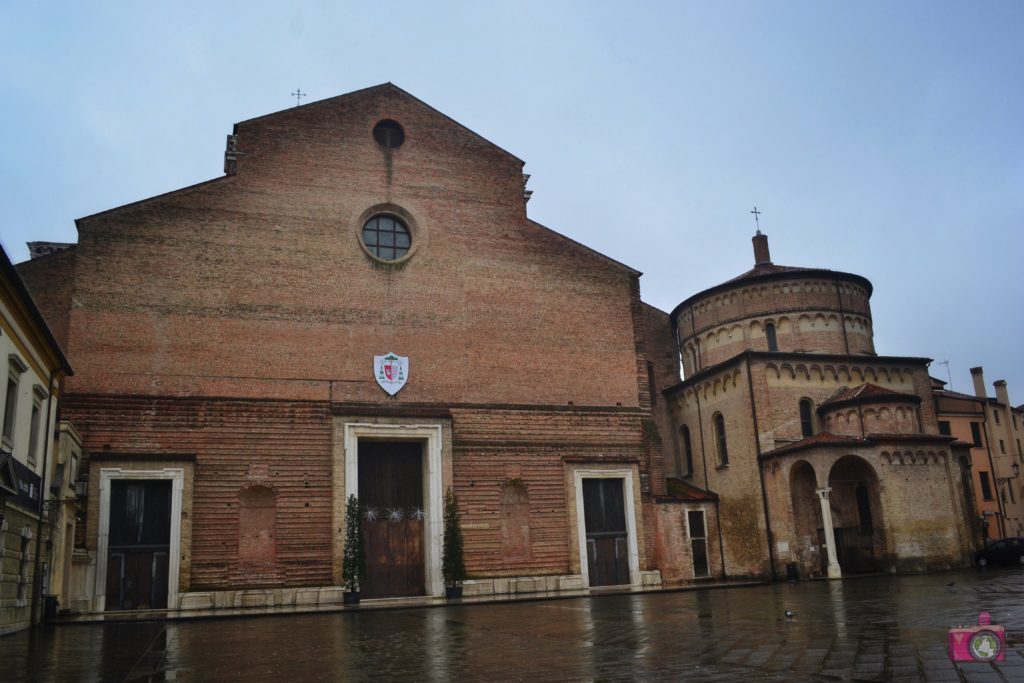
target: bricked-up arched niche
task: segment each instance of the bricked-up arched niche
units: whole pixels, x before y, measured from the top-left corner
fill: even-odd
[[[831,490],[830,501],[835,532],[837,557],[843,574],[873,572],[879,569],[885,548],[883,516],[879,492],[879,481],[874,468],[866,461],[858,456],[846,455],[837,460],[831,468],[828,483]]]
[[[239,493],[239,544],[238,557],[240,567],[268,567],[274,564],[276,557],[276,496],[274,491],[269,488],[257,485],[242,489]]]
[[[501,485],[501,519],[502,553],[505,558],[522,560],[529,559],[531,554],[530,535],[530,510],[528,490],[524,482],[519,478],[505,480]]]
[[[818,487],[815,470],[807,461],[802,460],[795,463],[790,470],[790,491],[795,541],[793,550],[804,576],[823,573],[821,558],[826,552],[820,544],[819,530],[823,529],[821,508],[816,491]]]

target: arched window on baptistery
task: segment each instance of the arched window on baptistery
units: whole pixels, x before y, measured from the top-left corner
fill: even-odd
[[[723,467],[729,465],[729,460],[727,444],[725,423],[722,413],[716,413],[713,418],[713,422],[715,433],[715,438],[718,460],[718,466]]]
[[[691,476],[694,470],[693,461],[692,445],[689,427],[684,425],[680,429],[680,443],[681,455],[680,472],[681,476]]]
[[[814,435],[813,406],[812,400],[804,398],[799,403],[799,409],[802,435],[805,439]]]
[[[770,322],[765,324],[765,334],[767,342],[768,351],[778,351],[778,346],[777,342],[776,329],[773,323]]]

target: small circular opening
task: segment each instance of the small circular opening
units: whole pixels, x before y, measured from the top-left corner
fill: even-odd
[[[362,230],[362,241],[368,251],[376,257],[384,261],[394,261],[404,257],[411,247],[411,235],[405,223],[396,217],[389,215],[377,215],[367,221]]]
[[[381,145],[388,148],[398,148],[404,143],[404,132],[401,126],[396,121],[389,119],[384,119],[377,123],[373,130],[374,139]]]

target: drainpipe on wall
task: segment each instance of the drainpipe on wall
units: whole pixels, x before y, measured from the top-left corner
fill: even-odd
[[[44,504],[49,487],[47,482],[48,462],[48,456],[53,436],[51,429],[51,411],[55,399],[53,385],[57,370],[53,369],[50,374],[48,385],[48,397],[45,424],[45,433],[47,437],[44,443],[44,452],[40,492],[37,511],[36,548],[34,564],[33,591],[30,613],[30,624],[36,623],[36,617],[42,590],[41,563],[42,554],[41,549],[43,524]],[[39,621],[42,622],[41,615]]]
[[[761,487],[763,507],[765,517],[770,567],[773,581],[778,580],[775,562],[774,546],[766,489],[761,461],[761,451],[759,439],[759,431],[750,362],[750,355],[748,351],[745,358],[748,387],[755,441],[756,461]]]

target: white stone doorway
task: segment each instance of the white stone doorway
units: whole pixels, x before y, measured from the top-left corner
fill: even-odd
[[[639,556],[632,469],[588,470],[574,471],[578,544],[582,578],[584,587],[603,585],[636,585],[640,584]]]
[[[161,583],[166,580],[166,608],[177,609],[181,550],[181,520],[184,483],[184,470],[179,468],[166,468],[158,470],[137,470],[117,468],[101,468],[99,487],[99,513],[94,611],[103,612],[107,607],[107,588],[112,579],[111,572],[123,572],[123,566],[114,567],[110,565],[111,516],[114,482],[132,481],[136,482],[169,480],[170,489],[169,536],[166,553],[166,579],[161,571],[156,575]]]
[[[442,516],[443,512],[442,451],[442,425],[408,424],[344,423],[344,479],[336,505],[340,505],[343,518],[344,501],[352,494],[359,496],[359,478],[360,442],[422,443],[423,529],[424,587],[426,595],[439,596],[445,594],[441,570],[441,555],[443,540]],[[367,453],[373,453],[374,449],[363,449],[363,456],[368,458]]]

